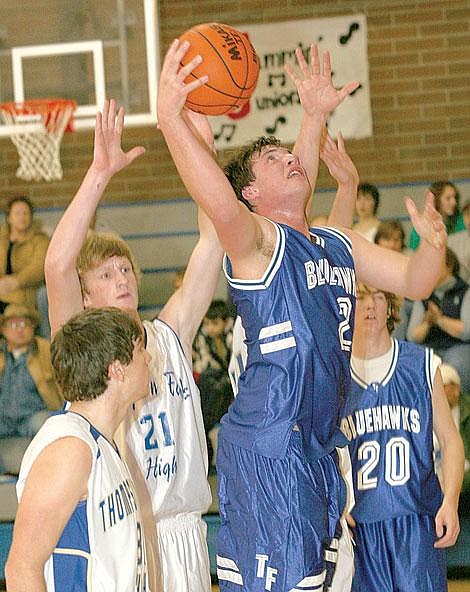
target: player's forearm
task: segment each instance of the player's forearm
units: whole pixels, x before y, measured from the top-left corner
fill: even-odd
[[[459,433],[455,430],[455,434],[450,435],[444,442],[440,442],[442,454],[442,464],[443,486],[444,500],[448,500],[451,503],[457,505],[462,485],[464,472],[464,464],[465,460],[463,443]]]
[[[50,241],[46,257],[45,266],[49,273],[60,273],[67,269],[74,269],[77,256],[85,240],[98,204],[111,177],[93,169],[93,164],[88,170],[78,191],[59,222]]]
[[[322,132],[326,123],[326,116],[322,114],[318,114],[311,116],[304,112],[300,131],[294,146],[293,152],[299,159],[307,175],[311,188],[313,193],[317,180],[319,165],[320,144]]]
[[[26,549],[25,555],[21,561],[17,561],[13,558],[9,558],[5,567],[5,575],[8,592],[47,592],[46,583],[44,577],[44,566],[37,568],[29,566],[25,558],[32,549]]]
[[[159,118],[159,125],[179,174],[186,188],[191,196],[203,209],[213,221],[221,221],[226,222],[238,214],[239,208],[236,197],[225,175],[212,154],[200,140],[191,130],[181,115],[170,118]]]
[[[408,259],[405,282],[406,290],[400,294],[413,300],[421,300],[427,298],[432,292],[436,286],[444,266],[445,256],[445,246],[437,248],[422,240],[419,246]]]
[[[349,181],[351,182],[338,184],[338,189],[328,217],[328,224],[332,226],[342,226],[351,229],[353,221],[357,194],[357,184],[354,178]]]
[[[199,208],[198,218],[200,233],[200,238],[192,253],[180,288],[168,302],[160,313],[159,317],[172,327],[178,335],[187,355],[189,355],[194,338],[213,297],[220,274],[223,251],[213,226],[205,213]]]

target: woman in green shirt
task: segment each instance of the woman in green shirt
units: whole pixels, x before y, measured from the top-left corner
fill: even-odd
[[[465,229],[464,220],[459,208],[459,203],[460,195],[455,185],[449,181],[445,180],[435,182],[429,187],[428,191],[432,193],[435,197],[435,207],[442,216],[448,235]],[[414,250],[419,246],[420,238],[413,227],[410,234],[409,241],[409,248]]]

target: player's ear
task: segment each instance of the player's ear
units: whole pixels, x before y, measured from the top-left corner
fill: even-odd
[[[243,198],[249,202],[254,205],[256,202],[259,195],[259,192],[257,188],[252,185],[248,185],[244,187],[243,187],[241,191],[242,195]]]
[[[114,360],[108,367],[108,377],[110,380],[113,379],[121,382],[124,380],[125,374],[124,369],[122,363],[118,360]]]

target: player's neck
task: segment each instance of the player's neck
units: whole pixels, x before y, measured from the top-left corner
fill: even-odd
[[[309,227],[305,212],[305,201],[304,197],[297,196],[290,199],[281,199],[276,202],[270,201],[267,205],[259,204],[255,211],[258,214],[276,222],[286,225],[309,237]]]
[[[310,238],[309,228],[307,220],[303,211],[298,213],[279,211],[279,210],[270,218],[279,223],[284,224],[296,230],[308,238]]]
[[[95,428],[111,442],[113,442],[114,434],[125,414],[125,410],[121,413],[117,412],[114,405],[110,404],[109,398],[104,394],[95,399],[88,401],[75,401],[71,403],[69,410],[82,416]]]
[[[372,359],[385,354],[392,347],[392,341],[387,329],[386,328],[378,332],[356,330],[354,336],[352,350],[352,355],[361,359]]]

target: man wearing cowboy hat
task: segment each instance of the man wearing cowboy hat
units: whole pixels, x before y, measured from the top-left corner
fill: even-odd
[[[50,346],[48,341],[35,335],[35,329],[39,321],[39,315],[35,310],[22,305],[9,304],[0,318],[3,341],[0,345],[0,470],[16,473],[22,454],[32,438],[52,411],[61,408],[62,398],[54,381],[50,357]]]

